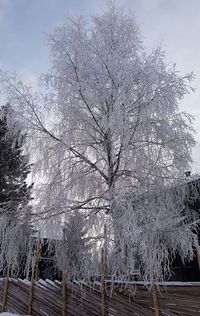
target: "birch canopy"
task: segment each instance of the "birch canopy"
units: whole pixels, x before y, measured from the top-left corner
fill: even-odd
[[[183,200],[173,214],[172,198],[168,207],[166,201],[167,194],[160,194],[159,204],[155,204],[156,198],[142,204],[144,194],[152,190],[156,195],[156,188],[162,189],[182,179],[186,170],[190,169],[191,159],[191,150],[195,143],[193,138],[192,117],[188,114],[179,111],[179,101],[191,90],[190,83],[194,77],[192,73],[182,76],[173,65],[166,65],[164,52],[159,46],[149,53],[144,49],[141,32],[132,14],[111,4],[103,14],[94,16],[89,19],[82,17],[69,18],[49,36],[49,44],[51,60],[51,67],[48,73],[42,76],[43,94],[33,93],[30,88],[2,73],[1,77],[6,89],[8,101],[18,107],[19,114],[32,141],[36,163],[35,167],[36,171],[40,170],[44,182],[40,189],[40,218],[58,217],[59,214],[66,214],[77,209],[82,210],[91,221],[91,231],[99,232],[105,219],[110,226],[108,232],[118,245],[122,240],[120,251],[141,242],[142,231],[146,233],[145,238],[152,250],[153,241],[145,230],[145,223],[139,233],[136,223],[144,223],[148,219],[153,226],[152,215],[156,218],[159,213],[159,222],[157,229],[162,223],[164,214],[168,214],[168,224],[171,225],[175,215],[178,223],[185,223],[178,226],[179,234],[174,227],[173,235],[167,236],[167,243],[158,249],[163,255],[162,260],[169,260],[167,249],[171,247],[176,251],[180,246],[184,258],[192,255],[193,234],[190,226],[186,224],[181,214],[184,207]],[[143,251],[143,260],[148,266],[146,277],[152,276],[153,271],[162,276],[161,262],[156,267],[158,252],[154,253],[153,265],[148,265],[149,253]],[[137,208],[133,208],[129,200],[123,203],[127,195],[140,200]],[[178,235],[182,239],[181,246],[174,242]],[[133,270],[133,258],[129,263]],[[189,243],[187,247],[186,240],[189,234]],[[125,242],[128,238],[130,242],[129,247]],[[112,261],[113,270],[117,263]],[[158,237],[160,227],[156,232]],[[118,265],[117,272],[121,271]]]

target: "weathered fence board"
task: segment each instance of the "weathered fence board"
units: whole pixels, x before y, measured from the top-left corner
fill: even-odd
[[[115,284],[112,288],[108,282],[106,285],[106,312],[108,316],[155,316],[154,306],[151,292],[146,289],[140,282],[125,284]],[[159,288],[157,295],[159,311],[161,316],[200,316],[200,283],[171,283],[169,282]],[[99,283],[91,284],[74,282],[67,284],[66,316],[98,316],[102,314],[102,305],[101,288]],[[61,316],[63,312],[62,289],[61,283],[58,281],[53,282],[49,280],[40,280],[34,283],[34,288],[32,302],[31,315],[36,316]],[[29,308],[29,297],[32,283],[26,280],[14,279],[9,279],[9,284],[5,309],[8,311],[12,311],[26,316]],[[6,279],[0,279],[0,302],[2,307],[3,295],[6,284]]]

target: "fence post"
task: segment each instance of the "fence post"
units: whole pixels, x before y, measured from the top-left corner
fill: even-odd
[[[67,292],[66,276],[66,271],[63,267],[62,276],[62,316],[67,316],[66,306]]]
[[[198,236],[195,242],[196,249],[197,255],[197,259],[199,268],[200,270],[200,248],[198,240]]]
[[[107,229],[105,224],[104,227],[104,248],[102,248],[101,253],[101,294],[102,312],[102,316],[106,316],[107,314],[106,297],[106,286],[105,279],[106,281],[108,271],[106,270],[108,269],[107,264]]]
[[[64,260],[62,270],[62,298],[61,302],[62,312],[62,316],[67,316],[67,309],[66,305],[67,301],[67,249],[66,232],[67,227],[64,227],[63,230],[63,254]]]
[[[153,304],[154,306],[155,316],[160,316],[159,308],[158,303],[156,288],[155,280],[156,280],[155,276],[153,277],[152,288]]]
[[[39,244],[38,242],[35,258],[35,260],[32,265],[32,270],[31,283],[29,295],[28,310],[28,314],[31,315],[32,311],[32,305],[33,301],[34,289],[35,280],[37,279],[38,275],[39,259],[40,259],[41,245],[39,240]]]
[[[5,310],[6,303],[7,299],[9,284],[10,269],[10,265],[8,265],[7,269],[7,273],[5,283],[3,296],[2,309],[1,311],[4,312]]]

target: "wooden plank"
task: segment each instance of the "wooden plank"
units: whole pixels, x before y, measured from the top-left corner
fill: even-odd
[[[128,287],[124,286],[114,286],[111,298],[109,295],[109,286],[107,286],[106,298],[107,312],[109,316],[132,316],[134,313],[140,316],[151,316],[155,315],[154,306],[151,292],[142,286],[138,286],[134,295],[130,296]],[[199,298],[200,292],[200,285],[188,286],[174,286],[160,288],[157,294],[159,301],[159,308],[161,314],[165,312],[172,316],[196,316],[200,315],[200,302]],[[101,313],[101,293],[99,287],[85,282],[76,283],[68,282],[68,311],[67,309],[68,316],[99,316]],[[42,316],[46,315],[53,316],[60,316],[60,312],[62,287],[60,282],[54,282],[46,280],[47,282],[43,281],[35,282],[34,287],[34,295],[32,305],[32,314],[35,316]],[[10,279],[9,289],[7,297],[7,308],[12,311],[21,314],[26,314],[28,306],[28,299],[31,283],[26,281]],[[5,280],[0,280],[0,298],[4,289]]]

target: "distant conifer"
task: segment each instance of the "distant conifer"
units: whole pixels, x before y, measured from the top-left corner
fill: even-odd
[[[20,126],[15,117],[14,112],[11,107],[8,103],[7,105],[1,107],[0,112],[0,206],[3,211],[11,218],[20,218],[27,217],[27,206],[31,198],[30,191],[32,185],[27,185],[27,177],[30,172],[31,168],[28,157],[24,152],[24,146],[26,135],[21,132]]]

